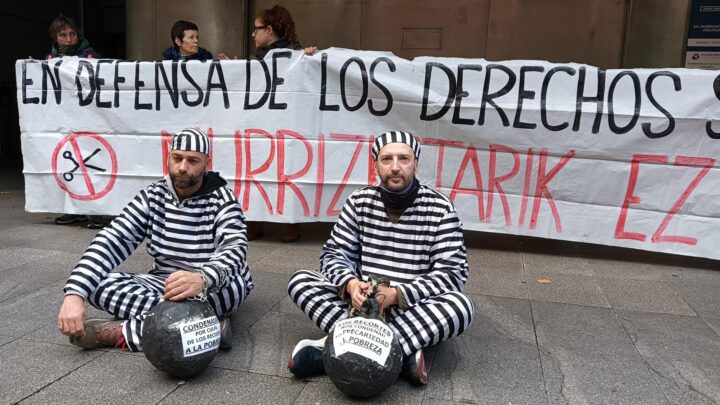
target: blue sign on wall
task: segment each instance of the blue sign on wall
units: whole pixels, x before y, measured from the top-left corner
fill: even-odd
[[[688,37],[686,51],[686,58],[685,67],[689,68],[712,69],[720,69],[720,0],[692,0],[691,9],[688,31]]]

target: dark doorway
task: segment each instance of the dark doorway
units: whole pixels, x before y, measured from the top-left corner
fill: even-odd
[[[5,2],[0,12],[0,34],[3,39],[3,50],[0,54],[0,168],[21,170],[22,166],[22,156],[16,94],[15,64],[16,60],[29,58],[44,59],[49,52],[52,42],[48,33],[48,25],[59,13],[74,18],[84,31],[84,35],[99,54],[106,58],[124,59],[126,55],[125,38],[125,0],[102,0],[94,1],[72,0],[55,1],[47,0],[33,0],[23,2]]]

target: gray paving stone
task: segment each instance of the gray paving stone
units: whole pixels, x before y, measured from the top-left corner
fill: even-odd
[[[432,369],[426,398],[431,398],[469,403],[533,403],[544,402],[545,395],[542,377],[542,371],[534,334],[530,308],[527,301],[506,298],[472,295],[476,314],[469,329],[459,337],[451,339],[438,345]]]
[[[716,318],[720,318],[720,276],[720,271],[716,270],[697,270],[693,272],[683,270],[678,276],[665,278],[675,291],[698,315]]]
[[[111,352],[106,352],[61,379],[46,387],[25,401],[30,404],[65,403],[110,403],[139,404],[156,403],[169,394],[177,387],[178,381],[156,369],[144,358]],[[94,352],[90,351],[75,351],[76,355]]]
[[[679,297],[666,281],[597,278],[603,292],[613,308],[652,312],[677,314],[682,315],[696,315],[694,311]]]
[[[303,269],[313,270],[319,267],[320,248],[318,248],[318,243],[313,243],[302,241],[297,241],[289,244],[285,244],[254,264],[252,269],[257,269],[261,271],[287,274],[288,276],[298,270]]]
[[[518,250],[514,250],[509,248],[503,249],[477,248],[468,248],[467,253],[468,261],[471,272],[490,270],[505,270],[522,269],[522,261]]]
[[[581,276],[557,273],[539,272],[535,272],[527,270],[526,277],[530,299],[534,300],[567,303],[603,307],[611,307],[594,277]],[[542,279],[550,280],[552,284],[541,284],[537,282]]]
[[[549,404],[667,404],[666,400],[643,360],[637,354],[629,356],[608,352],[602,355],[573,351],[554,345],[541,348],[545,385]]]
[[[664,277],[672,274],[678,271],[676,267],[659,264],[642,262],[639,258],[634,258],[637,260],[629,260],[629,258],[621,256],[614,260],[613,257],[617,257],[617,253],[611,254],[607,257],[585,257],[586,260],[596,277],[627,279],[650,280],[661,281]]]
[[[21,188],[16,190],[0,189],[0,212],[3,212],[3,216],[0,220],[0,224],[4,227],[11,225],[31,222],[32,223],[46,223],[52,221],[53,216],[47,213],[28,213],[24,212],[24,208],[25,202],[23,189]],[[1,187],[5,187],[5,180],[0,180]]]
[[[289,314],[274,312],[268,312],[260,318],[248,329],[234,328],[233,348],[215,359],[214,366],[222,368],[243,371],[248,371],[261,374],[292,378],[292,374],[287,369],[287,360],[295,345],[300,339],[318,339],[324,336],[322,332],[316,329],[309,320],[299,317],[295,314]]]
[[[638,354],[630,338],[618,321],[612,309],[544,302],[531,302],[543,369],[544,380],[549,404],[574,403],[666,403],[643,360]]]
[[[503,269],[489,268],[491,269],[470,270],[470,274],[465,287],[465,293],[490,295],[504,297],[524,299],[528,299],[528,291],[527,284],[524,273],[521,268],[513,268]]]
[[[277,251],[281,247],[275,242],[267,241],[260,239],[258,240],[250,241],[248,244],[248,251],[247,262],[251,269],[251,271],[255,270],[257,264],[268,256],[272,254]]]
[[[294,303],[289,296],[285,296],[275,307],[273,307],[272,311],[278,312],[282,313],[295,315],[300,318],[306,318],[306,316]]]
[[[641,356],[648,358],[658,358],[677,361],[708,362],[715,364],[720,364],[720,340],[717,335],[704,320],[698,317],[621,310],[617,310],[620,322],[633,339],[635,345]]]
[[[55,252],[50,256],[29,262],[1,272],[0,283],[0,301],[10,299],[45,286],[62,280],[66,280],[72,268],[78,260],[78,255],[61,252]]]
[[[534,343],[536,340],[532,315],[529,301],[520,299],[468,294],[475,306],[475,317],[469,328],[467,333],[483,338],[498,338],[505,337],[509,339],[522,341],[528,343]]]
[[[704,319],[707,324],[720,336],[720,319],[716,318],[711,318],[705,317]]]
[[[259,347],[268,348],[262,345],[265,337],[257,335],[252,328],[258,321],[281,302],[287,295],[286,291],[287,281],[275,274],[250,270],[256,286],[247,299],[231,317],[231,323],[233,335],[233,348],[229,351],[224,351],[219,354],[214,363],[221,367],[229,369],[247,371],[251,369],[254,359],[268,353],[258,353]],[[272,341],[277,341],[277,337],[267,336]],[[260,344],[255,342],[260,340]]]
[[[656,263],[666,263],[672,265],[677,264],[667,259],[673,256],[662,253],[654,252],[637,249],[616,247],[599,244],[588,244],[578,243],[578,248],[583,257],[589,258],[600,259],[604,258],[610,260],[617,260],[631,262]]]
[[[62,295],[61,284],[54,283],[3,302],[0,304],[0,317],[3,321],[0,325],[0,334],[19,337],[45,326],[55,323],[59,306],[62,300]]]
[[[364,400],[350,397],[339,391],[328,379],[328,382],[309,382],[294,402],[297,405],[314,404],[344,404],[361,403],[384,404],[396,405],[397,404],[416,404],[421,402],[424,394],[431,387],[416,387],[412,386],[404,380],[400,379],[393,385],[386,390],[376,396]]]
[[[4,345],[18,338],[12,336],[0,335],[0,346]]]
[[[562,348],[569,351],[589,354],[594,353],[599,355],[614,353],[624,356],[637,355],[636,349],[627,333],[616,317],[615,312],[611,309],[567,304],[536,301],[531,301],[537,341],[541,348],[549,346]]]
[[[230,404],[234,403],[255,404],[292,404],[304,387],[304,383],[296,380],[283,378],[270,378],[260,375],[232,370],[225,370],[212,367],[179,387],[161,401],[160,404],[170,404],[187,403],[191,404],[204,403],[212,404],[225,403]]]
[[[283,300],[287,295],[287,278],[277,274],[266,272],[251,270],[251,273],[255,287],[250,293],[246,301],[242,303],[238,309],[231,318],[232,326],[240,330],[249,328],[260,318]]]
[[[20,247],[7,247],[0,249],[0,271],[11,269],[24,264],[48,257],[60,253],[57,251],[48,250],[42,249],[36,249]]]
[[[551,250],[545,250],[554,252],[552,254],[544,253],[526,252],[522,252],[523,263],[526,271],[555,273],[588,276],[593,276],[593,272],[585,259],[574,253],[555,252]]]
[[[439,400],[441,399],[428,398],[424,398],[421,404],[424,405],[451,405],[468,404],[465,402],[450,401],[445,399]]]
[[[647,358],[646,361],[661,389],[671,404],[720,404],[720,365],[716,364],[666,360],[655,358]]]
[[[301,224],[301,238],[295,242],[278,244],[283,231],[283,224],[265,223],[264,227],[265,231],[263,238],[250,242],[249,252],[251,269],[257,269],[263,271],[288,274],[300,269],[314,269],[318,267],[321,248],[329,236],[332,225],[331,223],[313,223]]]
[[[9,245],[30,248],[62,251],[70,253],[80,254],[83,252],[97,232],[97,230],[90,230],[81,225],[75,226],[73,225],[63,226],[52,224],[34,224],[32,225],[26,225],[12,226],[6,231],[0,234],[0,241],[6,241]]]
[[[0,347],[0,358],[2,358],[2,384],[0,384],[0,403],[15,403],[33,394],[37,391],[102,354],[102,352],[84,351],[78,351],[68,347],[19,339]]]

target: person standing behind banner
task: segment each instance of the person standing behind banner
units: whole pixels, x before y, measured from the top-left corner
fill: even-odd
[[[50,52],[45,59],[49,59],[66,56],[74,56],[86,58],[103,58],[90,45],[87,39],[83,37],[82,32],[77,24],[72,19],[60,14],[51,23],[49,29],[50,36],[53,41]]]
[[[192,22],[183,20],[179,20],[174,23],[170,31],[171,39],[173,45],[165,50],[162,55],[164,60],[182,61],[191,60],[195,60],[204,61],[213,59],[213,54],[204,48],[199,47],[199,41],[198,26]]]
[[[313,55],[319,48],[313,47],[302,48],[299,43],[295,29],[295,23],[287,9],[279,5],[276,5],[269,9],[264,9],[257,13],[251,35],[255,42],[256,51],[254,58],[259,59],[263,59],[268,52],[273,49],[282,49],[303,50],[305,55]],[[219,60],[225,60],[230,59],[225,53],[219,53]]]
[[[262,60],[268,52],[274,49],[280,49],[303,50],[305,55],[311,55],[318,51],[317,47],[301,48],[295,30],[295,23],[287,9],[278,4],[269,9],[264,9],[258,12],[254,21],[254,26],[251,34],[255,42],[256,50],[254,57]],[[289,223],[284,225],[284,232],[281,238],[283,242],[289,243],[298,240],[301,236],[300,225],[296,223]],[[248,222],[248,240],[252,241],[263,236],[264,230],[263,222]],[[230,58],[222,52],[218,59],[225,60]]]
[[[57,58],[67,56],[73,56],[85,58],[102,58],[90,45],[87,39],[83,37],[82,32],[77,24],[72,19],[61,14],[59,14],[51,23],[49,27],[49,33],[52,40],[51,50],[45,59]],[[91,216],[76,214],[65,214],[55,218],[54,223],[61,225],[66,225],[87,220],[87,228],[92,229],[101,229],[104,225],[102,216]]]

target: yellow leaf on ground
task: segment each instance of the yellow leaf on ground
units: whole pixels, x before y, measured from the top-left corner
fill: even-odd
[[[538,284],[544,285],[548,285],[552,284],[552,281],[548,279],[540,279],[536,280]]]

